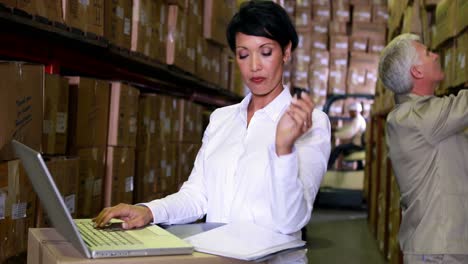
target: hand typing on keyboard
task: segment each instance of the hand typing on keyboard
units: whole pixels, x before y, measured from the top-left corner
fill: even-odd
[[[152,213],[148,207],[142,206],[138,206],[126,204],[120,204],[113,207],[104,208],[99,214],[98,216],[92,219],[96,228],[102,228],[106,226],[110,221],[113,218],[119,219],[124,221],[121,225],[121,229],[131,229],[141,227],[146,225],[150,223],[153,219]]]

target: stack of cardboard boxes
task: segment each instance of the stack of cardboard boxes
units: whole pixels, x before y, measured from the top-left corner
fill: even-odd
[[[18,62],[0,62],[0,75],[3,79],[0,83],[0,104],[2,108],[0,116],[2,123],[0,130],[0,239],[2,243],[0,251],[0,261],[2,262],[6,259],[26,250],[28,232],[28,228],[34,226],[36,201],[36,196],[20,162],[15,157],[10,142],[12,138],[25,143],[36,150],[41,151],[43,108],[44,72],[44,66]]]
[[[202,132],[202,124],[201,120],[202,112],[202,107],[185,100],[158,95],[150,94],[142,94],[140,101],[139,108],[136,173],[135,190],[135,202],[142,202],[162,197],[168,194],[176,192],[180,186],[188,177],[192,168],[196,153],[200,145]]]
[[[374,94],[377,80],[377,70],[378,54],[384,47],[386,35],[386,28],[385,24],[388,18],[387,7],[385,1],[352,1],[348,0],[326,1],[319,0],[309,1],[284,1],[277,1],[284,6],[295,24],[299,37],[299,43],[294,55],[291,85],[310,89],[317,107],[323,107],[329,95],[340,94]],[[346,106],[356,100],[351,99],[343,103],[338,101],[330,110],[330,116],[346,116]],[[364,100],[359,100],[369,112],[371,102]]]
[[[167,0],[152,1],[148,0],[99,0],[81,1],[77,0],[31,1],[20,1],[0,0],[5,5],[23,10],[34,16],[44,17],[53,22],[63,23],[69,27],[71,31],[92,38],[105,38],[111,46],[126,52],[134,52],[133,55],[175,66],[179,69],[224,89],[228,89],[234,92],[241,93],[241,85],[234,86],[235,68],[232,58],[232,53],[227,47],[225,32],[229,19],[233,16],[236,9],[236,0],[215,1],[211,0],[185,0],[181,1]]]

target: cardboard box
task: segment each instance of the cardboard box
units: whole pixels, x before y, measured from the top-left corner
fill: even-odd
[[[352,52],[351,54],[350,67],[348,73],[348,78],[347,82],[348,86],[348,93],[370,94],[374,94],[377,80],[377,72],[378,62],[379,58],[377,54],[373,54],[358,52]]]
[[[367,51],[368,43],[368,39],[364,37],[361,37],[351,36],[349,40],[350,48],[351,51],[360,51],[365,52]]]
[[[334,21],[345,22],[349,22],[350,20],[350,9],[349,0],[336,0],[332,2],[332,18]]]
[[[172,107],[171,109],[172,98],[168,96],[158,96],[159,106],[159,119],[160,117],[159,127],[157,125],[156,129],[157,136],[158,140],[156,141],[160,142],[164,142],[169,140],[172,136],[171,126],[172,118]]]
[[[138,131],[136,153],[136,172],[134,182],[134,202],[145,202],[149,200],[159,191],[159,186],[158,177],[160,174],[158,170],[158,165],[159,153],[156,148],[157,133],[161,125],[160,110],[161,106],[160,105],[161,99],[159,95],[153,94],[141,94],[139,102],[139,106]]]
[[[353,21],[352,28],[352,35],[358,37],[367,37],[370,39],[381,39],[386,37],[386,25],[379,23],[354,22]]]
[[[348,37],[349,36],[339,35],[331,35],[330,38],[330,51],[333,52],[348,52],[349,47],[348,42],[349,42]]]
[[[347,31],[347,27],[346,22],[332,21],[330,21],[329,24],[329,31],[330,35],[348,35]]]
[[[452,87],[457,74],[456,69],[456,62],[458,58],[457,57],[456,47],[454,42],[451,41],[445,45],[441,52],[441,58],[440,56],[441,65],[445,74],[445,76],[444,80],[440,83],[439,88],[443,90]]]
[[[95,34],[98,36],[104,36],[104,0],[89,0],[90,1],[89,3],[87,15],[87,32],[90,32]]]
[[[87,31],[88,17],[88,11],[89,3],[88,1],[72,0],[62,0],[63,16],[64,22],[69,26],[85,32]]]
[[[70,89],[69,100],[70,105],[69,112],[69,140],[68,144],[69,148],[69,154],[77,154],[76,149],[90,147],[98,146],[102,147],[107,145],[107,139],[109,115],[110,87],[108,82],[99,80],[81,77],[67,77],[69,82]]]
[[[152,45],[150,57],[159,61],[165,63],[166,59],[167,24],[168,22],[168,6],[161,1],[155,1],[152,6],[153,28],[152,41]]]
[[[328,29],[329,22],[327,21],[311,21],[310,24],[311,24],[310,28],[312,33],[324,34],[328,34],[329,27]]]
[[[306,27],[307,26],[303,26],[301,27],[297,27],[296,29],[298,36],[298,44],[297,49],[300,49],[305,50],[310,49],[312,44],[311,45],[312,38],[311,33],[312,35],[312,30],[310,26]]]
[[[188,25],[186,31],[187,37],[186,57],[188,60],[185,67],[185,70],[193,74],[197,73],[196,72],[197,54],[197,47],[198,39],[202,38],[203,22],[203,16],[202,18],[203,11],[202,0],[188,0],[187,19],[187,23]]]
[[[420,8],[416,2],[411,6],[408,6],[405,11],[404,14],[402,29],[402,33],[413,33],[418,35],[422,35],[423,30],[420,12]]]
[[[160,185],[161,177],[160,178],[161,173],[159,170],[158,162],[160,158],[159,156],[160,154],[155,144],[144,146],[137,149],[136,156],[136,173],[134,181],[134,202],[137,203],[150,201],[153,196],[161,191]]]
[[[310,66],[308,76],[308,86],[311,90],[311,92],[315,97],[315,95],[322,96],[326,96],[327,92],[328,82],[329,67],[317,66]]]
[[[108,138],[107,145],[111,146],[130,147],[135,147],[136,145],[137,126],[139,90],[129,85],[119,82],[111,82],[110,108],[109,111],[109,119]]]
[[[330,5],[319,5],[313,4],[312,7],[312,20],[319,21],[330,21],[331,19],[331,9]]]
[[[168,194],[176,192],[176,180],[177,180],[176,176],[177,160],[176,149],[177,143],[172,143],[162,142],[156,144],[156,148],[159,154],[159,159],[157,163],[158,165],[157,170],[160,174],[156,176],[159,181],[159,191],[163,193],[168,193]]]
[[[171,110],[171,138],[168,139],[172,141],[177,142],[182,141],[182,136],[184,128],[183,129],[184,108],[184,104],[182,99],[173,97],[170,104],[172,109]]]
[[[208,55],[208,62],[210,65],[209,77],[207,80],[217,85],[220,85],[221,69],[220,62],[222,50],[223,50],[223,47],[214,43],[208,41],[207,43]]]
[[[319,66],[328,67],[330,64],[330,56],[329,51],[316,50],[312,50],[311,53],[310,57],[311,59],[311,63],[310,61],[311,66]]]
[[[352,94],[366,93],[367,95],[367,92],[363,91],[366,83],[366,74],[367,72],[365,68],[357,66],[350,66],[348,70],[347,91],[347,93]]]
[[[305,7],[307,8],[296,8],[295,20],[294,21],[296,27],[305,27],[310,26],[312,20],[311,15],[311,8],[309,7]]]
[[[227,45],[225,31],[229,22],[232,17],[232,12],[227,4],[225,0],[204,0],[204,11],[203,34],[204,38],[208,39],[218,44],[223,45]]]
[[[330,68],[329,74],[328,89],[328,93],[331,94],[345,94],[346,92],[347,69],[346,67],[339,67],[331,65]]]
[[[388,9],[386,5],[375,5],[373,6],[372,7],[372,22],[379,23],[387,23],[389,18],[389,14]]]
[[[145,55],[149,57],[151,53],[153,35],[153,13],[151,12],[153,9],[153,2],[149,0],[134,0],[133,3],[132,29],[131,46],[131,50]]]
[[[67,207],[72,217],[76,219],[78,206],[77,201],[79,182],[79,159],[76,157],[68,157],[62,156],[60,157],[53,157],[45,162],[55,182],[55,184],[60,192]],[[52,225],[41,203],[37,203],[36,227],[51,227]]]
[[[465,14],[468,14],[468,1],[464,0],[457,0],[457,6],[456,11],[457,9],[456,20],[456,33],[457,35],[461,33],[462,31],[468,27],[468,16]]]
[[[201,121],[201,115],[202,115],[200,107],[194,103],[189,101],[184,101],[183,130],[182,142],[199,143],[202,141],[199,133],[196,129],[196,124]]]
[[[346,52],[332,51],[330,54],[330,66],[342,68],[345,68],[345,70],[348,66],[348,53]]]
[[[230,77],[231,71],[230,73],[231,65],[229,64],[233,63],[234,58],[232,57],[232,53],[230,49],[228,48],[223,48],[221,52],[220,65],[220,84],[221,88],[227,90],[229,89],[229,85]]]
[[[296,7],[299,8],[306,8],[311,6],[311,1],[309,0],[297,0],[296,3]]]
[[[385,39],[386,38],[379,39],[373,38],[375,39],[369,39],[369,45],[368,52],[371,53],[375,53],[380,54],[381,52],[384,48],[386,44]]]
[[[42,135],[40,131],[42,131],[43,109],[44,71],[44,66],[19,62],[0,62],[0,75],[3,79],[0,83],[0,118],[1,122],[0,131],[0,161],[14,159],[14,154],[10,143],[13,138],[40,152]]]
[[[139,103],[138,116],[138,127],[137,132],[136,145],[137,149],[143,149],[147,146],[154,144],[157,139],[157,131],[160,127],[161,118],[160,117],[160,103],[161,99],[159,99],[160,96],[156,94],[150,94],[145,93],[140,95]]]
[[[57,75],[53,75],[45,74],[44,103],[42,146],[42,152],[46,154],[65,154],[66,150],[68,127],[68,107],[69,91],[68,80]]]
[[[456,18],[457,8],[456,1],[450,0],[444,0],[437,4],[436,11],[436,22],[435,31],[433,35],[432,42],[432,48],[436,48],[446,40],[456,35],[457,31],[456,24]]]
[[[309,49],[328,50],[328,35],[326,34],[320,34],[314,33],[310,35],[310,41],[311,45]]]
[[[37,15],[48,19],[52,21],[56,21],[62,23],[63,23],[62,8],[62,0],[50,0],[46,1],[42,0],[16,0],[16,7],[32,15]]]
[[[368,5],[354,5],[353,12],[353,23],[356,22],[371,22],[372,6]]]
[[[452,82],[454,86],[457,86],[462,84],[468,82],[468,34],[462,34],[456,38],[456,50],[457,56],[456,54],[455,69],[455,74],[453,82]]]
[[[0,254],[0,262],[5,263],[4,261],[9,258],[17,255],[22,252],[26,251],[27,245],[28,228],[34,227],[36,198],[36,195],[19,159],[7,162],[0,162],[0,240],[2,240]]]
[[[30,229],[28,243],[28,264],[60,264],[58,263],[77,264],[94,263],[101,264],[118,263],[122,264],[126,263],[137,264],[170,264],[174,263],[187,264],[244,264],[249,262],[196,252],[190,255],[176,255],[137,257],[96,259],[87,259],[78,251],[62,236],[53,228],[36,228]]]
[[[117,46],[125,49],[130,50],[131,46],[132,14],[132,0],[105,0],[104,19],[105,19],[104,26],[104,36],[113,44]]]
[[[309,53],[306,53],[306,51],[297,49],[294,54],[294,70],[292,78],[293,87],[294,86],[305,88],[308,86],[308,76],[310,57]]]
[[[103,209],[103,182],[105,174],[106,154],[106,147],[96,147],[94,148],[84,148],[78,150],[79,162],[79,187],[77,201],[78,205],[77,218],[91,218],[96,216]]]
[[[109,147],[107,148],[106,161],[106,172],[104,182],[104,207],[114,206],[120,203],[133,204],[133,194],[135,170],[135,148],[131,147]]]
[[[187,19],[186,10],[181,10],[179,6],[174,5],[170,5],[168,11],[167,33],[166,52],[166,63],[170,65],[175,65],[182,69],[186,67],[193,69],[194,65],[188,65],[188,59],[186,55],[187,47],[187,26],[188,21]]]
[[[191,173],[196,157],[201,146],[200,144],[188,143],[180,143],[177,145],[178,149],[178,162],[179,166],[177,167],[178,171],[177,176],[178,174],[178,181],[177,179],[178,184],[177,189],[179,189],[185,181],[187,181]]]

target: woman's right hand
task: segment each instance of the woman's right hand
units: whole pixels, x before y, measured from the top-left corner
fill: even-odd
[[[141,206],[125,204],[121,203],[113,207],[109,207],[105,208],[100,212],[98,216],[92,219],[95,224],[95,227],[102,228],[106,226],[112,218],[119,219],[123,221],[122,226],[123,229],[129,229],[136,228],[144,226],[148,224],[153,220],[153,216],[151,210],[145,206]]]

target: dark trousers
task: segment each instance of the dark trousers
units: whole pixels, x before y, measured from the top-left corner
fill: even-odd
[[[363,150],[363,147],[355,145],[356,144],[350,143],[346,143],[348,144],[342,144],[335,147],[331,153],[330,156],[328,163],[328,169],[331,169],[336,160],[339,156],[340,154],[347,155],[351,154],[353,152],[359,151]]]

